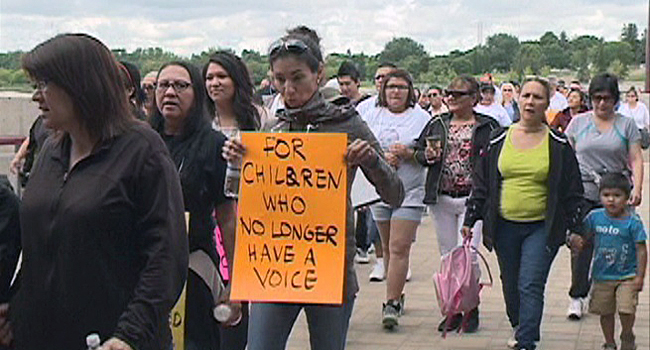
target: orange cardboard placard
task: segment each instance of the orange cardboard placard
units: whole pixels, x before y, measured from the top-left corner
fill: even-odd
[[[346,236],[347,167],[344,160],[347,144],[347,134],[303,133],[242,133],[242,142],[247,150],[241,167],[240,192],[238,207],[231,299],[270,302],[338,304],[343,302]]]

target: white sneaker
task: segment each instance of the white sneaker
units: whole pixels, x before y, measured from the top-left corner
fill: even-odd
[[[407,282],[411,280],[412,274],[412,272],[410,266],[409,266],[406,277],[406,280]]]
[[[584,305],[583,307],[583,300],[580,298],[571,298],[571,299],[567,313],[567,315],[568,319],[573,320],[580,320],[582,317]]]
[[[383,258],[378,258],[375,263],[371,272],[369,276],[369,280],[372,282],[380,282],[384,280],[385,278],[385,270],[384,265]]]
[[[517,326],[512,330],[512,336],[507,340],[506,344],[508,348],[512,349],[516,349],[518,342],[516,339]]]
[[[355,262],[361,264],[365,264],[369,263],[370,259],[367,252],[360,248],[356,248]]]

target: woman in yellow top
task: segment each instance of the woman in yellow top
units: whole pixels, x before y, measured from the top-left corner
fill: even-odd
[[[540,327],[544,303],[544,290],[550,267],[559,247],[565,242],[567,229],[571,232],[578,232],[582,216],[583,189],[576,157],[566,138],[543,123],[550,98],[550,87],[545,80],[535,78],[524,83],[519,99],[521,119],[510,127],[496,131],[473,174],[473,190],[469,200],[463,230],[463,236],[471,235],[471,228],[477,220],[484,220],[483,241],[487,249],[495,248],[499,264],[507,315],[515,332],[513,338],[508,341],[508,346],[519,349],[534,349],[540,338]]]

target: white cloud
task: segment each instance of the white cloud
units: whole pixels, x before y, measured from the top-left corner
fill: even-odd
[[[518,36],[522,40],[538,39],[545,31],[566,31],[570,37],[585,34],[601,36],[608,40],[618,39],[623,23],[636,23],[641,31],[646,25],[647,5],[637,0],[619,0],[615,2],[602,0],[497,0],[493,1],[475,0],[444,1],[440,0],[284,0],[269,2],[253,0],[195,0],[191,1],[169,0],[123,0],[101,1],[79,0],[2,0],[0,11],[0,51],[27,50],[60,32],[86,32],[99,38],[110,47],[132,50],[138,47],[159,46],[183,55],[200,52],[210,47],[231,47],[238,52],[246,48],[264,52],[269,44],[288,28],[300,24],[305,24],[316,29],[323,38],[322,44],[326,52],[345,52],[348,48],[353,52],[378,53],[392,37],[408,36],[421,43],[430,54],[444,54],[454,49],[467,50],[489,35],[505,32]]]

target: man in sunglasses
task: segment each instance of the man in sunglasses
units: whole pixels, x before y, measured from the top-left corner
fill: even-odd
[[[495,87],[490,83],[481,83],[480,88],[481,100],[474,108],[475,112],[487,115],[493,118],[502,126],[507,126],[513,123],[503,106],[495,102]]]
[[[430,103],[428,111],[432,116],[436,116],[448,112],[448,108],[443,102],[443,98],[442,89],[438,87],[431,87],[426,94],[428,98]]]

